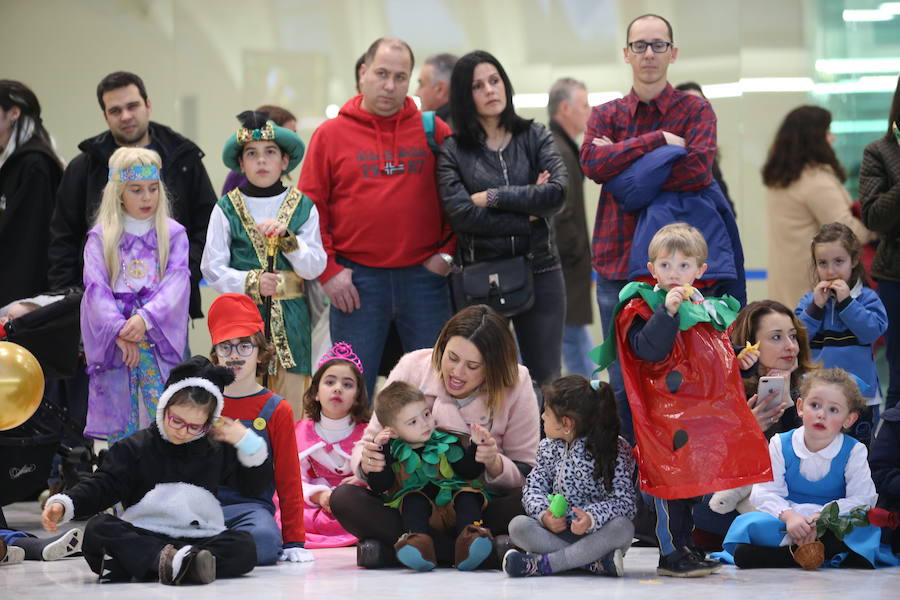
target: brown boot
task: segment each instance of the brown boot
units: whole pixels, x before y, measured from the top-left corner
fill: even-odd
[[[424,572],[434,569],[436,565],[436,559],[434,545],[432,538],[428,535],[423,533],[406,533],[400,537],[394,546],[397,555],[397,559],[404,565],[412,569]]]
[[[170,543],[162,549],[159,556],[159,566],[158,571],[160,583],[167,585],[179,585],[183,582],[202,584],[208,584],[215,580],[216,561],[214,556],[208,550],[195,548],[191,546],[187,546],[177,549]]]
[[[493,549],[493,537],[489,529],[477,525],[471,524],[466,526],[457,538],[455,545],[455,565],[458,570],[469,571],[478,567],[491,553]]]

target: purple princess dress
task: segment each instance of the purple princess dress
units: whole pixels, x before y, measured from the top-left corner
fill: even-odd
[[[156,403],[171,369],[183,359],[186,343],[189,294],[188,240],[184,226],[169,218],[169,252],[164,275],[160,279],[158,241],[152,218],[141,222],[125,215],[124,229],[119,245],[120,270],[114,285],[110,286],[109,273],[103,257],[101,227],[97,225],[89,231],[84,251],[84,294],[81,305],[81,330],[89,377],[89,406],[85,436],[96,439],[106,439],[112,443],[154,422]],[[115,345],[116,338],[127,320],[134,314],[140,314],[147,326],[146,334],[138,345],[140,358],[137,367],[130,368],[124,365],[121,350]]]

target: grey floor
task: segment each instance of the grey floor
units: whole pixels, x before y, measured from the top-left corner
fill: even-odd
[[[114,598],[120,600],[187,598],[194,600],[233,598],[249,600],[294,600],[305,598],[324,600],[343,598],[454,600],[479,598],[516,599],[544,596],[549,599],[592,597],[606,599],[652,600],[761,599],[789,598],[793,600],[832,598],[843,600],[861,598],[868,600],[900,598],[900,568],[872,571],[831,569],[812,572],[797,570],[741,570],[726,566],[717,574],[701,579],[688,580],[657,577],[655,571],[657,551],[649,548],[632,548],[625,559],[626,576],[620,580],[579,574],[513,580],[498,572],[460,573],[448,568],[422,574],[396,569],[371,571],[356,568],[354,548],[314,550],[316,561],[310,564],[285,564],[258,568],[243,578],[217,581],[210,585],[174,588],[153,584],[98,584],[82,558],[69,558],[54,562],[28,562],[0,567],[0,600],[29,598],[79,600]],[[10,526],[41,534],[37,503],[19,503],[4,508]]]

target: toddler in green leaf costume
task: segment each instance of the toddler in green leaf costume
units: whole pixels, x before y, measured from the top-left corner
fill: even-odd
[[[373,491],[384,495],[386,505],[398,509],[401,513],[405,531],[395,545],[398,561],[413,569],[427,572],[437,564],[432,532],[456,528],[455,563],[458,570],[472,570],[479,566],[491,552],[493,545],[490,531],[481,526],[482,511],[489,499],[480,478],[485,466],[475,460],[477,446],[486,442],[491,434],[483,427],[476,424],[471,425],[469,435],[459,435],[437,430],[431,411],[422,392],[407,383],[398,381],[390,384],[381,391],[375,401],[375,415],[385,427],[375,439],[385,456],[386,469],[368,474],[368,484]],[[464,443],[464,437],[469,437],[469,444]]]

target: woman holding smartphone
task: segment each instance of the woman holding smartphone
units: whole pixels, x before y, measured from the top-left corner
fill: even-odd
[[[745,347],[746,343],[758,344],[756,351],[758,359],[752,367],[742,371],[749,404],[761,428],[767,437],[795,428],[799,425],[794,403],[799,396],[800,383],[804,374],[817,367],[811,360],[807,330],[791,310],[779,302],[772,300],[764,300],[748,304],[739,314],[734,324],[731,336],[732,342],[736,347]],[[776,400],[781,393],[781,401]]]

